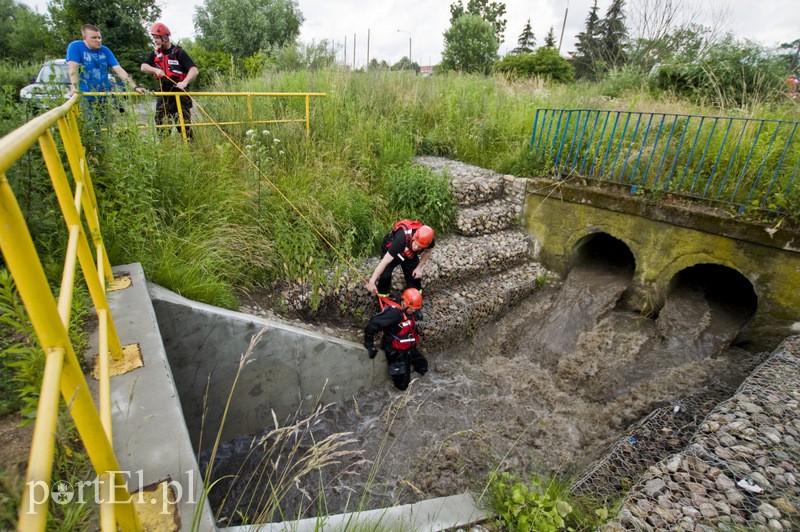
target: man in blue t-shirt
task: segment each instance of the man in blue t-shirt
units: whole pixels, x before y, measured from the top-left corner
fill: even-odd
[[[69,69],[71,88],[67,96],[70,97],[80,90],[80,92],[106,92],[111,90],[111,85],[108,79],[109,67],[124,82],[137,92],[143,95],[144,89],[138,86],[132,78],[119,64],[116,58],[109,48],[103,45],[100,30],[94,25],[86,24],[81,29],[83,40],[72,41],[68,46],[66,56]],[[88,96],[84,98],[89,101],[94,101],[95,97]]]

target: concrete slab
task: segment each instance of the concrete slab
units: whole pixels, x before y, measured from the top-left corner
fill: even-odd
[[[228,532],[316,532],[320,531],[331,532],[341,532],[349,530],[401,530],[405,532],[434,532],[463,526],[483,520],[487,517],[483,510],[479,508],[470,493],[427,500],[418,503],[368,511],[328,516],[324,518],[312,518],[288,522],[246,526],[231,527],[219,529]]]
[[[133,282],[129,288],[107,293],[108,301],[122,345],[139,343],[144,364],[141,368],[111,378],[111,400],[114,450],[131,491],[169,479],[175,491],[182,528],[189,530],[196,512],[200,530],[215,529],[214,521],[207,503],[199,504],[204,499],[200,474],[169,365],[147,289],[145,278],[139,263],[114,267],[115,276],[126,272]],[[97,382],[89,378],[90,387],[96,396]],[[89,344],[97,346],[96,334]]]
[[[219,430],[223,442],[240,435],[255,432],[273,424],[272,410],[280,422],[310,412],[319,404],[327,404],[341,400],[370,387],[383,383],[387,378],[387,364],[380,358],[369,360],[363,345],[324,336],[317,332],[189,300],[154,284],[149,284],[149,290],[195,451],[199,452],[212,446]],[[265,332],[239,373],[240,362],[252,339],[262,328]],[[238,380],[230,401],[224,426],[220,426],[237,372]]]

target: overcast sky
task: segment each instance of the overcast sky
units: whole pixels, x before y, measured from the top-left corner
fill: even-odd
[[[412,59],[421,65],[437,64],[440,60],[443,47],[443,33],[449,26],[451,0],[299,0],[299,6],[305,20],[301,27],[300,39],[305,42],[327,40],[335,42],[339,62],[343,61],[345,39],[347,62],[352,65],[354,39],[356,66],[363,66],[367,61],[369,34],[369,57],[393,63],[408,55],[410,37]],[[753,39],[769,45],[792,41],[800,37],[800,9],[798,0],[674,0],[683,2],[692,14],[692,20],[709,26],[715,20],[738,37]],[[542,44],[549,27],[553,26],[558,41],[567,7],[568,12],[561,50],[563,55],[575,49],[575,35],[583,29],[592,0],[505,0],[507,9],[505,40],[500,47],[500,53],[505,54],[516,46],[517,39],[529,18],[538,44]],[[195,8],[203,0],[162,0],[157,3],[162,7],[162,21],[170,27],[174,40],[194,36],[193,16]],[[45,13],[47,0],[21,0]],[[612,0],[598,0],[601,17]],[[640,5],[647,0],[629,0],[628,4]]]

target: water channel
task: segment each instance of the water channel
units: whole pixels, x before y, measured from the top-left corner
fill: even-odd
[[[212,478],[219,479],[209,497],[222,525],[283,520],[390,506],[471,490],[480,493],[491,470],[508,470],[524,477],[530,472],[575,478],[599,458],[635,422],[657,408],[679,402],[687,396],[730,395],[761,358],[747,350],[741,332],[756,309],[752,287],[710,265],[695,267],[677,277],[658,316],[627,310],[624,303],[633,273],[633,257],[611,240],[586,249],[563,281],[553,282],[511,310],[504,318],[480,329],[471,337],[438,352],[427,351],[432,371],[414,381],[407,392],[398,392],[389,382],[322,409],[306,424],[289,433],[278,433],[266,414],[263,432],[242,436],[219,446]],[[351,441],[331,465],[283,491],[274,489],[281,475],[287,473],[315,443],[340,434]],[[274,493],[280,493],[280,503],[268,502]],[[207,463],[209,455],[204,452],[200,461]],[[694,412],[700,420],[706,412]]]

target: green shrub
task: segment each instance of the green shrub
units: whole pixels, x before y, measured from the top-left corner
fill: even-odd
[[[574,71],[572,65],[560,55],[556,49],[547,47],[541,47],[531,54],[524,54],[508,55],[494,65],[494,71],[520,77],[540,77],[557,82],[566,83],[574,81]]]
[[[635,94],[647,89],[648,85],[647,76],[638,66],[632,65],[626,65],[622,67],[613,69],[606,73],[599,85],[600,93],[605,96],[613,98],[617,98],[627,94]]]
[[[668,91],[701,104],[711,104],[724,108],[743,107],[773,100],[782,94],[785,70],[779,57],[768,52],[762,45],[746,40],[736,40],[730,35],[720,41],[711,45],[703,57],[656,67],[650,76],[650,88],[657,90]]]
[[[32,63],[22,64],[17,64],[5,61],[0,61],[0,136],[3,136],[24,123],[37,113],[25,103],[19,103],[19,92],[21,88],[30,83],[38,71],[40,65]]]
[[[392,169],[387,176],[387,197],[390,204],[398,210],[397,219],[417,219],[432,227],[437,232],[450,230],[455,213],[455,206],[450,190],[450,182],[446,175],[432,172],[426,168],[406,164]]]
[[[487,503],[496,516],[494,521],[505,530],[512,532],[554,532],[562,530],[579,531],[595,530],[609,518],[609,511],[604,505],[598,508],[589,501],[574,498],[569,494],[569,485],[553,477],[545,483],[534,474],[528,483],[521,482],[516,475],[506,472],[499,474],[495,472],[490,475],[486,491]],[[590,506],[597,508],[593,510]]]

